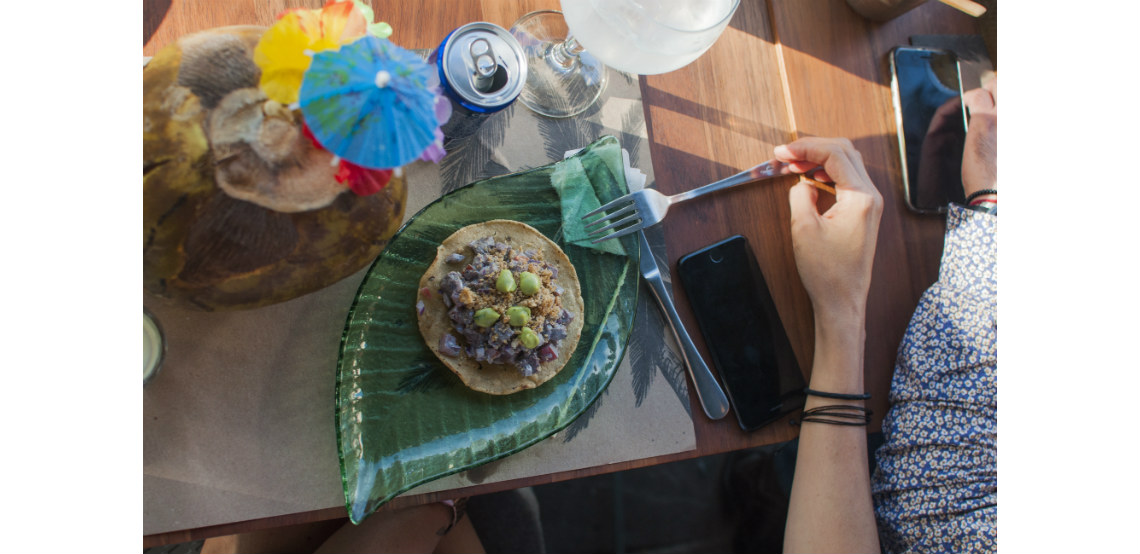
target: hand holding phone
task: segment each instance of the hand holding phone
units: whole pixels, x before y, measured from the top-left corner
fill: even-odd
[[[988,79],[984,79],[982,88],[970,90],[965,94],[964,99],[969,115],[969,121],[962,167],[962,178],[965,195],[984,189],[997,189],[996,158],[997,132],[996,75]]]

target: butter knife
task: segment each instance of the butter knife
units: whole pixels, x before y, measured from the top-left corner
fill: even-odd
[[[663,311],[681,350],[681,356],[692,379],[698,399],[706,415],[713,420],[719,420],[727,415],[729,408],[729,401],[708,366],[706,365],[685,329],[662,279],[659,268],[643,231],[637,232],[640,243],[640,270],[652,293]]]

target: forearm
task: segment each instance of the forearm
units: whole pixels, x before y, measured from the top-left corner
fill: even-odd
[[[871,498],[865,427],[833,425],[815,422],[802,423],[785,535],[784,550],[788,552],[879,552],[879,545]],[[854,394],[863,392],[863,355],[865,339],[864,317],[861,313],[832,317],[817,310],[816,343],[810,388],[821,391]],[[840,404],[863,407],[863,401],[839,400],[809,396],[804,410],[820,406]]]
[[[433,552],[441,541],[440,531],[446,528],[451,519],[451,510],[439,502],[405,508],[377,512],[358,525],[347,524],[335,533],[318,548],[317,553],[376,552]]]

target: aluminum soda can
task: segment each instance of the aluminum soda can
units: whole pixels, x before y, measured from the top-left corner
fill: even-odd
[[[452,114],[448,122],[441,126],[441,131],[449,140],[472,136],[490,115],[507,107],[518,97],[527,79],[527,62],[518,40],[503,28],[488,22],[474,22],[462,26],[449,33],[430,55],[427,61],[437,66],[442,90],[452,104]]]

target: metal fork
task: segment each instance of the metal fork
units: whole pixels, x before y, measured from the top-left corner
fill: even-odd
[[[651,189],[645,189],[622,196],[584,215],[581,220],[586,221],[599,214],[604,214],[584,226],[588,229],[627,214],[629,215],[608,225],[590,231],[588,236],[599,237],[592,241],[594,244],[629,234],[661,222],[665,217],[670,205],[695,198],[702,195],[738,185],[785,175],[793,174],[788,164],[777,160],[770,160],[725,179],[679,194],[668,196]],[[808,175],[821,168],[814,168],[803,175]],[[617,229],[609,234],[601,234]]]

